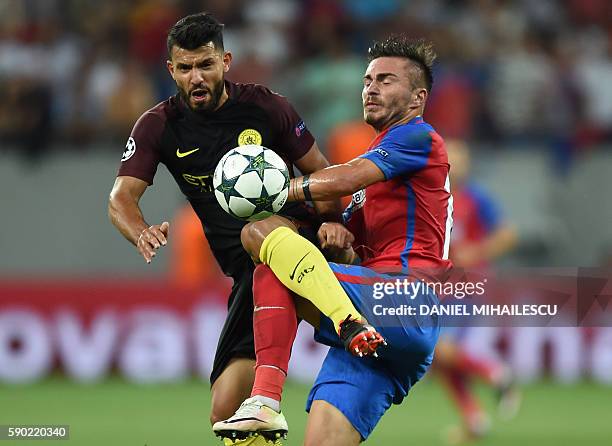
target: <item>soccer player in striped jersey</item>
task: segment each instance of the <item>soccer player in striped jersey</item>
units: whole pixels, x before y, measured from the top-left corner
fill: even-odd
[[[217,435],[284,432],[288,427],[280,411],[281,393],[296,327],[296,314],[315,325],[317,340],[331,347],[309,396],[306,410],[310,412],[305,441],[306,445],[355,445],[367,438],[391,403],[399,404],[414,384],[422,378],[431,364],[439,330],[437,317],[380,314],[380,307],[392,308],[409,303],[431,305],[438,303],[437,295],[425,285],[417,295],[409,297],[391,288],[381,301],[375,292],[379,284],[406,278],[412,282],[440,280],[451,267],[448,255],[452,216],[448,161],[443,139],[421,118],[433,83],[432,66],[435,56],[429,43],[396,36],[373,45],[369,51],[370,61],[365,73],[362,96],[365,121],[378,132],[367,153],[347,163],[330,167],[290,181],[289,201],[322,200],[353,194],[353,201],[345,213],[347,228],[355,235],[338,240],[322,234],[321,247],[332,247],[341,263],[328,263],[317,248],[298,234],[297,229],[289,220],[279,216],[248,224],[242,231],[243,246],[259,264],[254,274],[256,374],[252,395],[231,418],[212,426]],[[329,306],[347,294],[358,311],[386,340],[388,345],[377,349],[378,357],[357,357],[346,351],[332,320],[322,315],[331,313]],[[294,305],[291,293],[268,293],[264,291],[279,287],[280,283],[307,302],[297,298]],[[353,322],[349,319],[341,323],[346,327]],[[313,311],[312,303],[322,312]]]

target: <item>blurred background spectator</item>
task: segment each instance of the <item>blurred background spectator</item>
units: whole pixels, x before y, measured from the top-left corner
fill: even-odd
[[[37,181],[47,181],[47,193],[73,197],[72,202],[90,201],[92,191],[105,191],[134,122],[144,111],[177,92],[166,68],[166,31],[180,16],[200,11],[210,11],[226,24],[225,47],[235,55],[227,79],[263,84],[290,98],[332,163],[344,162],[363,152],[374,135],[362,119],[360,96],[368,44],[395,31],[433,40],[438,55],[434,86],[424,116],[444,138],[466,139],[475,152],[474,174],[502,201],[522,240],[512,257],[515,264],[544,265],[597,264],[601,242],[612,243],[612,232],[602,223],[612,218],[612,209],[600,204],[609,201],[612,131],[612,3],[604,0],[379,0],[119,0],[101,3],[91,0],[5,0],[0,3],[0,155],[5,157],[3,180],[10,185],[24,176],[10,161],[18,157],[31,178],[20,191],[24,198],[1,197],[9,206],[14,201],[17,211],[7,212],[9,228],[28,229],[26,201],[35,209],[39,199]],[[64,246],[65,265],[112,269],[116,237],[106,226],[105,216],[92,214],[90,224],[102,242],[87,261],[69,261],[83,256],[83,250],[68,254]],[[0,264],[0,268],[23,269],[33,264],[28,250],[20,247],[17,254]],[[60,209],[55,224],[69,235],[85,232]],[[36,255],[40,270],[60,266],[54,257]],[[75,183],[88,185],[89,191],[55,180],[70,177]],[[106,198],[101,192],[90,206],[97,211]],[[31,243],[6,239],[6,246],[27,246]],[[156,199],[154,209],[160,212],[164,202]],[[91,174],[100,171],[99,181]]]
[[[141,112],[175,92],[165,68],[165,32],[180,16],[200,10],[212,11],[227,25],[225,46],[236,54],[229,79],[264,83],[290,97],[320,141],[325,141],[337,124],[360,118],[359,95],[367,43],[392,31],[405,31],[432,39],[440,56],[427,118],[444,136],[514,144],[532,140],[547,144],[565,168],[577,151],[612,139],[612,82],[601,81],[612,77],[612,6],[606,1],[411,0],[359,1],[337,0],[260,0],[246,1],[146,0],[99,3],[92,0],[5,0],[0,6],[0,89],[4,99],[0,105],[0,134],[3,149],[11,148],[36,158],[46,151],[105,140],[121,143]]]
[[[222,277],[202,233],[201,225],[162,165],[155,177],[154,192],[143,195],[142,207],[151,222],[171,221],[170,243],[149,266],[107,221],[107,200],[129,132],[140,114],[177,91],[166,69],[166,32],[178,17],[207,10],[225,23],[225,47],[235,54],[228,80],[261,83],[290,98],[332,163],[346,162],[365,151],[375,134],[363,121],[360,98],[368,44],[395,31],[433,40],[439,57],[425,117],[450,144],[453,139],[465,140],[473,151],[472,175],[496,200],[516,233],[518,243],[500,267],[545,267],[570,278],[579,275],[596,295],[606,283],[601,302],[609,295],[609,269],[599,275],[580,267],[612,265],[612,181],[612,0],[247,0],[0,0],[0,201],[2,208],[0,271],[0,386],[6,423],[47,422],[73,425],[76,444],[144,444],[207,443],[205,385],[172,386],[158,394],[153,386],[119,386],[113,375],[144,384],[172,382],[191,376],[208,377],[231,283]],[[522,380],[547,379],[532,390],[519,423],[501,429],[494,444],[525,439],[524,444],[560,445],[573,438],[591,445],[609,444],[609,387],[612,382],[612,333],[610,318],[592,327],[479,327],[467,330],[465,345],[474,353],[508,361]],[[425,444],[436,444],[440,427],[453,417],[441,395],[424,386],[419,411],[395,411],[395,421],[386,421],[371,444],[404,444],[406,428]],[[311,382],[325,354],[311,343],[311,334],[304,330],[294,345],[291,377]],[[305,388],[290,386],[283,403],[294,422],[302,419]],[[456,181],[452,184],[457,218],[472,216]],[[72,386],[54,372],[60,368],[69,381],[90,382],[111,378],[109,387]],[[1,384],[34,382],[49,377],[42,387],[5,386]],[[460,220],[453,232],[454,243],[462,243]],[[579,418],[571,408],[574,401],[583,401]],[[452,256],[466,267],[466,252]],[[114,438],[100,435],[100,422]],[[108,411],[109,398],[122,403]]]

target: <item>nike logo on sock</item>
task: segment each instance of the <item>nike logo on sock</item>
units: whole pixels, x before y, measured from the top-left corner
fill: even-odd
[[[254,312],[257,312],[262,310],[279,309],[285,310],[286,308],[287,307],[277,306],[255,306],[254,308]]]
[[[293,280],[294,277],[297,270],[297,269],[302,261],[310,254],[310,251],[308,251],[298,262],[289,277],[290,277],[290,280]]]

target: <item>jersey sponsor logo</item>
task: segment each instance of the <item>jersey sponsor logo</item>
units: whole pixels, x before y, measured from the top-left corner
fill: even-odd
[[[200,150],[199,148],[197,148],[184,152],[180,152],[180,149],[177,149],[176,154],[179,158],[185,157]]]
[[[343,221],[346,224],[351,219],[353,212],[363,207],[365,202],[366,198],[365,190],[363,189],[358,191],[353,194],[352,199],[350,203],[344,211],[342,215]]]
[[[257,130],[253,129],[245,129],[239,134],[238,139],[238,146],[249,145],[261,145],[263,140],[261,134]]]
[[[131,158],[134,154],[136,150],[136,145],[135,141],[133,137],[129,137],[126,144],[125,149],[122,156],[121,161],[124,162]]]
[[[366,198],[366,194],[364,189],[363,189],[356,192],[352,195],[352,199],[351,204],[354,210],[361,208],[365,204]]]
[[[200,176],[183,173],[182,176],[187,183],[200,188],[200,192],[213,192],[213,186],[212,175],[202,175]]]
[[[306,126],[304,122],[305,121],[301,121],[296,125],[295,129],[295,133],[298,138],[306,131]]]

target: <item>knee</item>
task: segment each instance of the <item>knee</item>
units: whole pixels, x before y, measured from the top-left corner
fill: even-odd
[[[328,436],[317,434],[311,435],[307,435],[304,441],[304,446],[336,446],[340,445],[347,446],[358,446],[361,441],[360,436],[358,439],[352,438],[348,438],[344,436],[335,436],[332,432]]]
[[[245,225],[241,231],[241,242],[244,248],[256,262],[259,261],[259,256],[262,245],[267,236],[279,227],[286,227],[297,233],[297,229],[291,221],[284,217],[274,215],[263,220],[251,222]]]
[[[304,441],[303,446],[322,446],[318,443],[315,443],[313,438],[305,438]]]
[[[326,446],[327,438],[324,437],[315,433],[308,432],[305,437],[304,440],[303,446]]]
[[[361,441],[361,436],[354,426],[342,412],[334,406],[327,402],[322,400],[315,400],[310,410],[304,441],[304,446],[358,446]]]
[[[304,446],[333,446],[334,444],[335,443],[330,442],[334,440],[320,435],[314,435],[310,434],[312,435],[307,435],[305,439],[304,440]]]
[[[240,236],[242,245],[246,252],[250,254],[254,259],[259,259],[259,249],[257,249],[261,247],[261,240],[259,240],[261,232],[260,226],[260,222],[250,222],[242,228]]]

